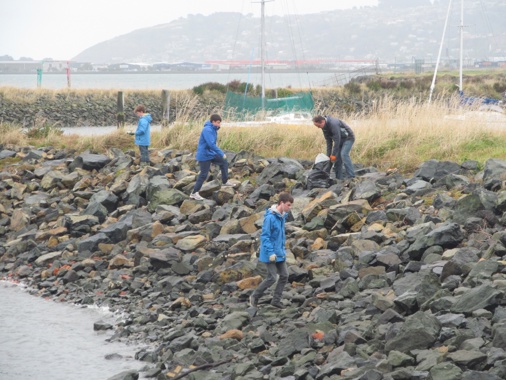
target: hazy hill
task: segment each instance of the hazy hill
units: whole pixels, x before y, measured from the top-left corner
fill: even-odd
[[[410,62],[416,58],[436,61],[447,9],[447,2],[436,1],[432,4],[407,7],[384,6],[359,8],[298,16],[266,16],[267,46],[266,55],[268,59],[303,59],[326,58],[351,59],[377,59],[390,62]],[[77,61],[99,63],[142,62],[179,62],[184,61],[201,62],[215,59],[232,59],[249,60],[253,56],[258,59],[260,43],[260,21],[257,15],[241,15],[237,13],[216,13],[210,16],[192,15],[164,24],[137,30],[90,47],[72,59]],[[470,60],[506,56],[506,0],[476,0],[466,2],[465,17],[465,58]],[[459,41],[460,5],[454,5],[445,41],[444,58],[458,58]]]

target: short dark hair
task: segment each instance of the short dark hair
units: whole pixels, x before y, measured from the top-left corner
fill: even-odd
[[[210,120],[211,122],[216,121],[222,121],[222,119],[220,115],[216,114],[212,114],[210,118]]]
[[[290,193],[286,192],[283,192],[279,194],[279,197],[278,204],[282,203],[286,203],[288,202],[292,203],[294,202],[294,198],[293,197]]]
[[[325,117],[320,115],[313,117],[312,121],[315,122],[320,123],[321,121],[325,121]]]
[[[144,105],[139,105],[135,108],[134,112],[138,112],[145,113],[146,110]]]

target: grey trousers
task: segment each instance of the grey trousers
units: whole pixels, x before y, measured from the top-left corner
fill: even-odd
[[[279,274],[279,278],[275,288],[273,297],[272,302],[280,302],[284,288],[288,281],[288,272],[287,268],[286,261],[283,262],[265,263],[267,270],[267,277],[264,279],[253,293],[253,295],[256,299],[260,299],[266,290],[275,283]]]

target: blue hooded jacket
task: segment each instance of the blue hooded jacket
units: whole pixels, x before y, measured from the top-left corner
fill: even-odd
[[[139,118],[137,128],[135,134],[135,144],[139,146],[150,146],[150,123],[152,120],[151,114],[146,114]]]
[[[272,254],[276,254],[276,261],[281,262],[286,260],[286,250],[285,245],[286,241],[285,230],[285,221],[287,217],[288,213],[281,214],[276,210],[276,205],[273,205],[272,207],[266,210],[262,227],[259,261],[266,263],[270,262],[269,258]]]
[[[196,155],[196,159],[199,161],[208,161],[214,159],[216,156],[223,157],[224,153],[217,145],[217,132],[219,127],[214,126],[208,119],[205,123],[199,139]]]

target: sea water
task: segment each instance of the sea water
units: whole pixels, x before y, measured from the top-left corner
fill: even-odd
[[[104,380],[126,370],[139,369],[145,364],[134,359],[135,353],[142,348],[117,342],[109,343],[106,340],[113,332],[95,332],[92,325],[99,321],[109,322],[115,317],[105,309],[85,307],[55,302],[31,295],[20,286],[4,281],[0,281],[0,380]],[[117,354],[115,359],[105,359],[110,354]]]
[[[252,75],[241,72],[219,72],[205,73],[198,72],[194,73],[121,73],[115,74],[105,73],[101,74],[95,73],[72,73],[70,77],[70,88],[83,89],[114,89],[118,90],[137,89],[161,89],[173,90],[190,89],[201,84],[209,82],[216,82],[224,85],[234,80],[238,80],[256,85],[261,83],[261,78],[258,74]],[[265,78],[266,88],[287,87],[309,89],[314,87],[329,86],[335,85],[342,75],[329,72],[325,73],[284,73],[268,73]],[[10,74],[0,73],[0,86],[23,88],[37,88],[37,74]],[[61,89],[69,87],[66,74],[43,74],[41,82],[41,88],[52,89]]]

